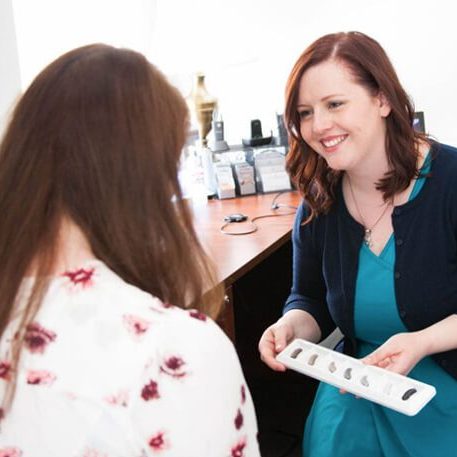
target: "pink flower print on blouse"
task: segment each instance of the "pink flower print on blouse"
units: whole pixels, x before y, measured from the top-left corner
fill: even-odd
[[[66,391],[62,393],[66,396],[66,398],[72,401],[78,398],[78,395],[75,393],[70,391]]]
[[[150,326],[150,322],[137,316],[131,315],[123,315],[123,321],[125,325],[129,332],[137,336],[140,336],[147,332]]]
[[[116,394],[110,395],[106,397],[105,396],[105,401],[110,404],[119,406],[126,407],[128,406],[129,398],[129,394],[127,390],[119,390]]]
[[[238,409],[237,414],[234,421],[235,427],[238,430],[242,427],[244,420],[243,416],[240,409]]]
[[[63,273],[63,276],[68,278],[72,284],[76,286],[80,285],[84,288],[93,285],[93,276],[96,268],[90,268],[86,269],[82,268],[76,270]]]
[[[83,453],[81,457],[108,457],[108,455],[97,450],[92,448],[86,448]]]
[[[167,358],[166,358],[160,367],[161,372],[176,378],[181,378],[187,375],[184,367],[186,363],[181,357],[177,356],[172,356]]]
[[[18,448],[14,447],[9,447],[7,448],[1,448],[0,451],[0,457],[21,457],[22,455],[22,451]]]
[[[24,340],[25,347],[32,353],[43,353],[49,343],[55,341],[57,335],[52,331],[45,328],[35,322],[27,325]]]
[[[244,450],[246,446],[246,438],[242,438],[231,450],[231,457],[244,457]]]
[[[246,400],[246,389],[244,385],[242,385],[241,388],[241,403],[244,404]]]
[[[197,310],[190,310],[189,313],[190,316],[196,319],[200,320],[204,322],[207,320],[207,316],[203,313]]]
[[[150,380],[150,382],[144,386],[141,392],[141,397],[146,401],[147,401],[160,398],[160,395],[158,389],[158,385],[156,381]]]
[[[5,379],[3,380],[8,381],[10,378],[10,373],[11,365],[9,362],[5,361],[0,361],[0,379]]]
[[[170,445],[167,439],[166,440],[165,432],[161,431],[157,432],[157,433],[150,437],[148,444],[152,451],[157,452],[163,451],[167,449],[169,449]]]
[[[44,370],[29,370],[27,374],[27,384],[34,385],[50,385],[56,380],[56,375],[48,371]]]

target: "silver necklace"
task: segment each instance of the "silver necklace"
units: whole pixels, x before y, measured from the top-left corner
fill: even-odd
[[[373,230],[383,217],[387,211],[388,207],[394,202],[386,202],[384,208],[379,216],[371,227],[367,227],[361,212],[355,196],[349,175],[347,175],[350,190],[353,201],[360,219],[364,228],[364,235],[363,240],[366,246],[370,248],[372,245],[372,234]]]

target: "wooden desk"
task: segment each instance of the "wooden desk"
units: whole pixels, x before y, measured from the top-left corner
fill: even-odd
[[[224,200],[210,200],[207,204],[194,207],[195,225],[202,242],[217,266],[219,279],[227,285],[231,284],[269,255],[290,238],[291,229],[294,218],[294,210],[290,208],[283,208],[273,211],[270,206],[276,194],[272,193]],[[270,217],[257,220],[258,231],[250,234],[233,236],[221,233],[220,229],[224,222],[224,216],[234,213],[243,213],[251,219],[257,216],[269,214],[277,214],[277,217]],[[288,192],[280,195],[276,202],[281,205],[288,205],[297,207],[301,202],[301,198],[298,192]],[[225,230],[234,232],[250,229],[250,223],[232,223]]]
[[[254,268],[289,240],[296,211],[292,207],[296,207],[301,203],[301,198],[298,192],[286,192],[277,198],[276,203],[283,206],[276,210],[272,210],[271,205],[277,193],[256,195],[224,200],[211,200],[206,204],[193,207],[196,228],[202,243],[216,265],[219,280],[224,284],[226,292],[226,299],[225,308],[219,322],[231,339],[235,341],[234,309],[232,284]],[[254,233],[239,235],[227,235],[220,230],[224,222],[224,216],[235,213],[241,213],[248,216],[250,220],[258,216],[269,215],[276,216],[262,218],[255,221],[257,229]],[[250,222],[230,223],[224,230],[232,232],[248,231],[252,226]]]

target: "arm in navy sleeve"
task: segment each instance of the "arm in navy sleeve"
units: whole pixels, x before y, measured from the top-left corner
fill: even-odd
[[[324,235],[317,233],[318,228],[323,226],[314,221],[302,226],[302,222],[306,217],[307,210],[304,203],[298,209],[292,233],[293,255],[293,273],[291,293],[287,299],[283,310],[283,314],[292,309],[298,309],[306,311],[311,314],[316,321],[320,328],[322,339],[332,332],[336,327],[330,315],[326,301],[326,294],[327,290],[323,275],[322,266],[322,255],[317,246],[317,237]]]

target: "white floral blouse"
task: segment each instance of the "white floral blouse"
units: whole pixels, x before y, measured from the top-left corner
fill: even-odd
[[[256,419],[251,398],[233,345],[214,322],[200,312],[173,307],[126,283],[98,260],[87,262],[81,269],[66,272],[52,281],[39,313],[27,329],[13,406],[5,415],[0,410],[0,457],[233,457],[259,456]],[[4,334],[0,346],[0,390],[10,378],[9,344],[14,335],[14,321]],[[22,293],[31,286],[31,282],[23,286]]]

